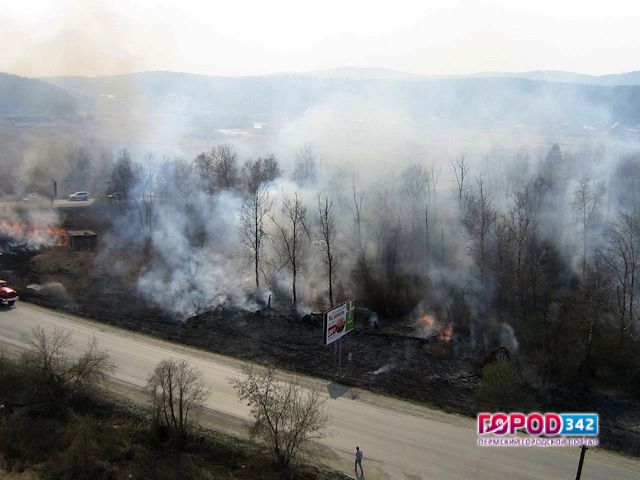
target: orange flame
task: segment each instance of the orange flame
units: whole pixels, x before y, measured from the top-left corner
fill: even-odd
[[[453,337],[454,332],[453,327],[450,322],[449,324],[444,327],[441,331],[438,337],[439,340],[445,342],[449,342]]]
[[[439,341],[444,342],[449,342],[454,337],[454,330],[451,321],[444,324],[438,320],[436,316],[432,314],[424,314],[419,319],[416,325],[416,328],[421,336],[425,338],[435,338]]]
[[[434,317],[428,314],[426,314],[421,317],[420,316],[420,321],[425,325],[431,327],[434,325],[435,321]]]
[[[67,244],[68,240],[68,235],[66,230],[62,228],[52,226],[41,228],[34,226],[28,226],[18,222],[10,222],[3,219],[0,223],[0,236],[7,237],[17,242],[47,245],[56,245],[63,246]]]

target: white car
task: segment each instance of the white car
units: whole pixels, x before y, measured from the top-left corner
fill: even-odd
[[[87,201],[89,198],[89,193],[85,191],[80,191],[69,195],[67,200],[74,201]]]
[[[41,196],[35,193],[29,193],[23,198],[23,202],[28,203],[30,203],[41,202],[45,200],[44,197]]]

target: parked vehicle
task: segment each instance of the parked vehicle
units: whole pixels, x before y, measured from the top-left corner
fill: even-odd
[[[8,286],[8,282],[4,280],[0,279],[0,305],[13,306],[18,299],[18,295],[16,291]]]
[[[69,195],[68,198],[71,201],[87,201],[89,198],[89,193],[85,191],[79,191]]]
[[[45,199],[41,196],[35,193],[29,193],[21,200],[26,203],[34,203],[44,201]]]

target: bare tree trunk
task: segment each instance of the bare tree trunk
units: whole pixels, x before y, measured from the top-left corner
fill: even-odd
[[[330,305],[333,305],[333,273],[336,256],[335,247],[335,239],[336,235],[334,218],[332,211],[333,202],[329,200],[328,196],[324,196],[318,193],[317,202],[317,212],[319,227],[320,239],[320,244],[323,256],[323,261],[327,269],[328,276],[329,298]]]
[[[257,207],[256,206],[254,216],[254,244],[259,247],[260,243],[260,234],[261,228],[259,225],[259,216]],[[254,260],[255,274],[256,290],[258,290],[260,286],[259,283],[259,255],[260,249],[255,247],[254,252]]]

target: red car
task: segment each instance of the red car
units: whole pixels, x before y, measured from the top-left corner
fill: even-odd
[[[0,305],[13,306],[18,299],[18,296],[16,291],[8,286],[8,283],[4,280],[0,280]]]

